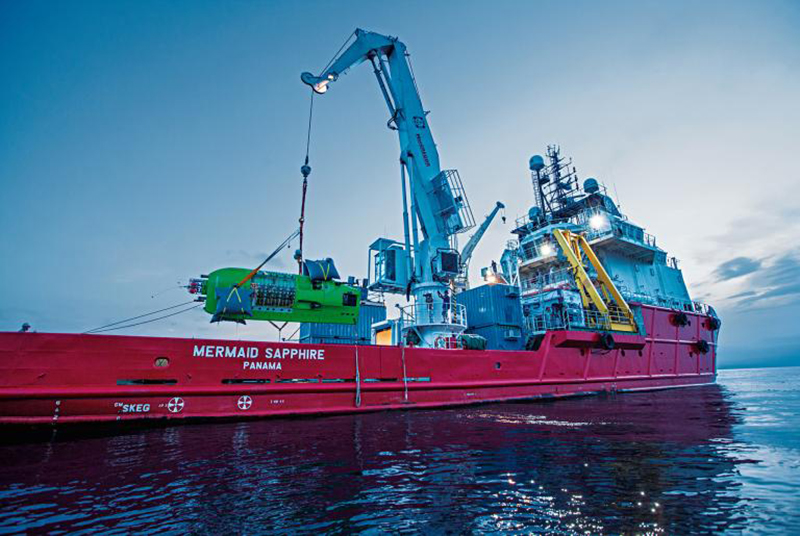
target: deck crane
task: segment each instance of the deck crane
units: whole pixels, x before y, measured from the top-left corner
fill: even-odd
[[[503,203],[498,201],[492,211],[478,228],[461,251],[460,255],[461,264],[462,268],[461,273],[456,281],[456,290],[465,290],[469,288],[468,275],[468,270],[469,264],[472,254],[485,233],[488,229],[498,212],[505,207]]]
[[[396,38],[356,29],[353,42],[318,75],[303,73],[300,78],[318,94],[322,94],[349,68],[366,61],[370,62],[390,114],[387,125],[399,136],[405,243],[382,238],[375,241],[371,249],[375,254],[376,275],[373,280],[373,288],[413,296],[414,304],[402,329],[406,341],[421,346],[438,346],[443,338],[456,336],[466,328],[466,319],[453,304],[450,295],[450,285],[459,274],[462,264],[458,253],[452,246],[452,237],[474,227],[474,219],[457,170],[441,170],[437,149],[409,62],[405,45]],[[407,189],[411,200],[410,223],[406,197]]]

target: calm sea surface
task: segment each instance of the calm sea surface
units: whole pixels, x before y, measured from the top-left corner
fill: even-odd
[[[0,532],[104,533],[155,532],[214,534],[279,532],[517,532],[604,533],[659,532],[677,534],[710,532],[800,534],[800,367],[776,369],[726,370],[719,373],[718,385],[640,394],[627,394],[556,401],[490,405],[454,410],[390,412],[356,416],[179,426],[135,431],[124,435],[75,438],[57,434],[54,440],[0,446]]]

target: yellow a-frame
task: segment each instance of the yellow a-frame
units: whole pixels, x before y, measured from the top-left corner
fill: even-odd
[[[611,279],[587,241],[583,235],[560,229],[556,229],[552,232],[571,266],[574,277],[581,294],[584,309],[589,311],[592,304],[599,314],[596,318],[587,315],[587,326],[599,327],[605,323],[610,330],[626,332],[637,332],[638,328],[632,311],[613,283]],[[584,255],[597,273],[597,282],[603,294],[603,297],[588,274],[584,265]]]

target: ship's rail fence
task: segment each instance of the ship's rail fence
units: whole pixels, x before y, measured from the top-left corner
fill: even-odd
[[[559,310],[552,310],[526,315],[523,321],[526,332],[532,333],[541,333],[547,331],[570,330],[579,330],[604,331],[611,330],[612,324],[627,324],[630,320],[618,309],[611,309],[607,314],[599,311],[583,308],[574,308],[566,307]],[[717,317],[715,310],[709,305],[697,302],[692,302],[690,307],[674,307],[675,310],[685,310],[707,316]],[[639,309],[635,307],[634,312],[637,319],[637,324],[641,324],[640,314],[636,313]]]
[[[574,271],[570,268],[563,268],[542,272],[533,272],[529,275],[520,279],[521,289],[523,293],[537,293],[544,292],[558,288],[570,288],[575,287],[575,278]]]
[[[446,305],[442,302],[433,302],[429,303],[425,302],[412,304],[401,308],[405,321],[413,325],[452,325],[467,328],[467,315],[466,306],[452,302]]]
[[[612,309],[607,313],[585,308],[572,308],[566,307],[559,310],[551,310],[526,316],[524,322],[526,331],[533,333],[539,333],[547,331],[568,330],[580,330],[603,331],[611,330],[613,324],[627,324],[630,320],[619,309]]]

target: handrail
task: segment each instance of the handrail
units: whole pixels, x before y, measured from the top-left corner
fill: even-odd
[[[402,314],[411,320],[410,324],[419,325],[451,325],[467,328],[467,319],[466,308],[464,305],[451,302],[447,305],[441,302],[429,302],[417,303],[401,307]]]

